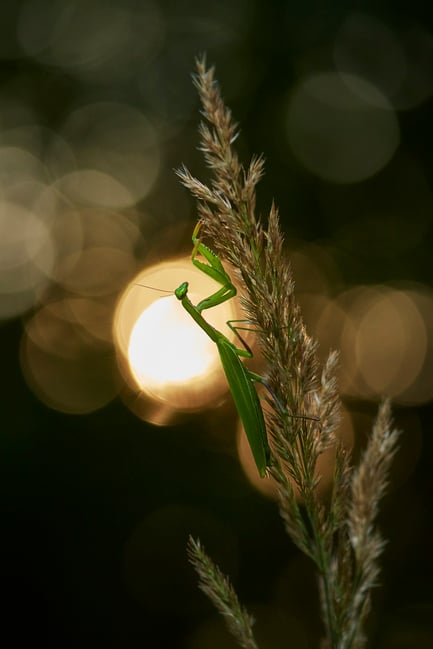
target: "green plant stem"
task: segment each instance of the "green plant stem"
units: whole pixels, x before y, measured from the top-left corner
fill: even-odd
[[[329,579],[330,572],[329,567],[329,558],[328,554],[323,546],[321,534],[316,531],[315,535],[317,540],[318,550],[318,569],[323,588],[322,609],[327,629],[328,637],[331,643],[332,649],[337,649],[338,645],[338,639],[340,635],[339,631],[335,626],[336,618],[332,601]]]

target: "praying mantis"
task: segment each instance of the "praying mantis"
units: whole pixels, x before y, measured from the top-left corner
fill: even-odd
[[[262,406],[254,383],[263,384],[271,394],[280,411],[286,416],[320,421],[318,417],[290,414],[284,409],[276,395],[263,378],[246,367],[241,358],[253,358],[253,353],[238,331],[242,327],[236,327],[234,323],[247,322],[243,320],[231,320],[226,323],[244,346],[239,348],[205,319],[202,314],[204,310],[217,306],[237,295],[237,290],[217,254],[200,241],[198,234],[202,224],[199,220],[192,234],[193,249],[191,259],[194,266],[221,285],[217,291],[194,305],[188,296],[189,283],[185,281],[173,292],[184,308],[199,326],[217,346],[222,366],[238,413],[244,428],[259,474],[263,478],[267,475],[271,459],[271,455]],[[205,261],[198,260],[198,255],[202,256]]]
[[[252,358],[253,354],[251,350],[239,334],[234,323],[242,321],[232,320],[226,323],[243,344],[243,348],[238,348],[223,334],[206,321],[202,315],[202,311],[214,307],[235,296],[237,290],[217,255],[200,241],[198,235],[201,225],[199,220],[193,232],[192,239],[194,246],[191,258],[192,263],[200,270],[220,284],[221,288],[195,305],[191,301],[188,296],[188,282],[182,282],[174,293],[185,309],[200,327],[217,346],[222,366],[238,413],[243,425],[259,473],[262,478],[266,475],[270,462],[270,451],[262,406],[253,382],[260,382],[269,388],[262,377],[249,370],[242,362],[240,358]],[[205,263],[197,258],[198,253],[207,261]]]

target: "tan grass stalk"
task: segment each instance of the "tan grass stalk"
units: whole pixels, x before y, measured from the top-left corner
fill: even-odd
[[[341,415],[335,375],[338,362],[338,355],[332,351],[321,371],[316,356],[316,343],[307,334],[295,296],[291,270],[283,252],[283,241],[276,207],[272,204],[266,228],[256,216],[256,186],[263,174],[264,164],[262,157],[253,158],[247,169],[242,166],[233,147],[237,134],[237,127],[222,99],[212,68],[207,69],[204,60],[198,60],[195,81],[202,104],[204,121],[200,126],[200,146],[211,174],[211,181],[207,185],[192,176],[185,167],[178,172],[183,183],[197,200],[199,218],[202,222],[201,235],[209,241],[212,248],[232,264],[243,292],[241,299],[246,318],[256,324],[261,352],[267,364],[267,381],[286,411],[297,417],[286,416],[272,398],[268,398],[267,428],[272,450],[270,473],[279,486],[281,513],[287,532],[300,549],[312,558],[318,569],[322,608],[328,647],[343,649],[363,647],[363,625],[368,608],[369,594],[377,579],[377,559],[383,545],[373,526],[380,498],[385,490],[389,465],[396,447],[397,433],[391,430],[389,403],[383,404],[361,463],[353,472],[346,451],[336,442],[335,433]],[[244,627],[245,616],[224,579],[198,543],[189,545],[190,556],[200,575],[201,585],[227,619],[236,620],[237,627]],[[325,506],[318,496],[316,466],[319,455],[331,446],[336,449],[333,489],[329,503]],[[295,496],[295,487],[301,498],[302,506]]]
[[[188,552],[191,562],[194,566],[200,578],[200,588],[207,595],[224,618],[230,631],[243,649],[258,649],[252,630],[254,620],[241,605],[235,592],[228,579],[205,552],[199,541],[190,537],[188,544]]]

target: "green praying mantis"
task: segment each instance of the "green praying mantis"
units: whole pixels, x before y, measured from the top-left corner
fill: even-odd
[[[266,476],[270,463],[271,455],[262,406],[254,383],[260,383],[268,389],[281,412],[286,416],[318,420],[318,418],[301,415],[289,415],[283,407],[274,392],[262,377],[248,369],[240,359],[245,358],[252,358],[253,354],[249,346],[239,333],[235,324],[246,320],[231,320],[226,323],[244,346],[240,349],[224,335],[203,318],[202,311],[217,306],[236,295],[237,290],[228,274],[225,270],[219,257],[201,241],[198,236],[201,225],[199,220],[192,234],[193,248],[191,259],[194,266],[220,284],[221,288],[194,306],[188,296],[188,282],[182,282],[174,292],[175,296],[198,325],[217,346],[222,366],[238,413],[241,420],[259,473],[262,478]],[[200,254],[205,261],[198,260]]]
[[[202,311],[214,307],[235,296],[237,290],[223,266],[219,257],[199,240],[198,235],[201,224],[199,220],[194,230],[192,237],[194,246],[191,258],[193,265],[220,284],[221,288],[194,306],[188,296],[188,282],[183,282],[174,292],[177,299],[181,301],[182,305],[195,321],[217,346],[222,366],[237,410],[242,423],[258,470],[261,477],[265,476],[270,463],[270,451],[262,406],[253,382],[265,383],[262,378],[248,369],[242,362],[241,358],[252,358],[253,354],[251,350],[239,334],[234,323],[242,321],[232,320],[226,323],[243,344],[243,348],[238,348],[224,335],[206,321],[202,315]],[[205,263],[197,259],[198,253],[207,261]]]

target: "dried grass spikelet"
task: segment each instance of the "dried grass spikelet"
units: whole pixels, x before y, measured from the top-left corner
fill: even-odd
[[[244,649],[258,649],[255,641],[252,628],[254,623],[253,619],[241,605],[235,592],[227,577],[221,571],[206,553],[200,542],[190,537],[188,544],[188,555],[199,576],[201,590],[207,595],[224,618],[230,631]]]
[[[300,549],[312,558],[318,569],[322,611],[327,635],[323,645],[335,649],[360,649],[364,644],[363,625],[368,611],[370,590],[377,582],[378,568],[377,559],[384,545],[374,527],[379,501],[385,490],[390,463],[396,448],[398,433],[391,429],[389,402],[384,402],[358,469],[352,470],[348,453],[336,442],[335,433],[340,417],[340,406],[335,375],[338,362],[337,352],[331,352],[321,372],[316,358],[316,343],[307,334],[295,296],[291,269],[283,253],[283,239],[279,226],[277,208],[272,204],[266,229],[256,215],[256,185],[263,176],[264,162],[262,157],[254,157],[247,169],[242,166],[232,145],[237,136],[237,127],[222,99],[212,68],[207,69],[203,58],[197,61],[196,85],[202,102],[204,122],[200,126],[200,146],[211,174],[211,181],[207,185],[192,176],[185,167],[178,172],[183,183],[197,200],[198,214],[202,224],[201,233],[212,242],[212,247],[231,264],[243,289],[241,299],[246,319],[255,323],[261,351],[267,366],[267,381],[286,412],[272,398],[267,398],[266,422],[272,449],[271,473],[279,487],[281,513],[287,532]],[[228,621],[229,627],[243,647],[256,648],[251,629],[251,619],[241,607],[229,583],[207,556],[198,542],[190,541],[189,554],[199,574],[201,587],[206,592]],[[336,448],[332,493],[326,506],[317,496],[318,477],[315,470],[319,455],[329,448]],[[302,507],[295,497],[295,487],[302,499]]]
[[[179,171],[180,179],[198,201],[198,212],[202,225],[201,231],[220,255],[231,263],[244,290],[241,298],[246,318],[256,324],[261,351],[267,365],[267,381],[285,409],[298,418],[286,417],[273,399],[267,399],[272,412],[267,421],[270,437],[274,441],[275,455],[291,467],[300,463],[295,460],[301,452],[309,464],[305,474],[311,475],[310,468],[315,466],[319,454],[334,443],[334,432],[339,419],[335,378],[332,373],[335,369],[337,356],[332,353],[320,378],[316,355],[316,343],[307,335],[298,304],[294,296],[294,287],[291,270],[283,253],[283,238],[279,227],[277,208],[272,205],[266,230],[256,216],[256,185],[263,176],[264,160],[255,156],[246,170],[240,163],[232,145],[237,135],[237,128],[232,119],[230,110],[225,106],[214,78],[213,69],[206,69],[204,61],[200,60],[197,65],[198,71],[195,81],[202,103],[205,122],[200,125],[200,146],[212,175],[212,182],[207,186],[195,178],[184,168]],[[305,475],[295,471],[293,476],[301,492],[307,492],[312,486]],[[303,415],[320,419],[320,425],[310,419],[302,419]],[[304,449],[298,449],[301,438]],[[274,477],[279,478],[278,470]]]

